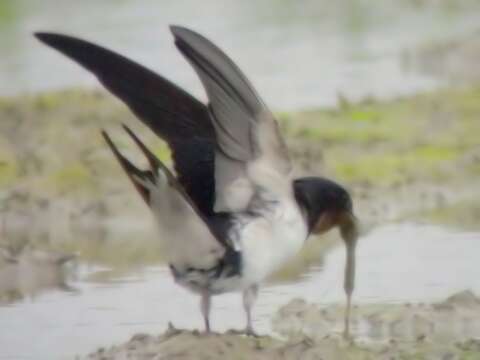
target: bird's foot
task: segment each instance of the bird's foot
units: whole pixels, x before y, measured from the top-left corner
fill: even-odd
[[[265,336],[266,335],[261,335],[254,331],[253,328],[251,328],[247,327],[247,328],[241,330],[237,329],[231,329],[226,332],[227,334],[234,335],[243,335],[256,338],[260,338]]]
[[[190,333],[196,336],[206,336],[215,334],[219,334],[217,332],[209,330],[211,329],[209,328],[204,330],[200,330],[194,329],[195,330],[180,329],[175,327],[172,323],[173,322],[169,322],[167,330],[166,330],[164,335],[167,337],[173,337],[180,334],[185,333]]]
[[[175,327],[171,321],[170,323],[169,321],[167,330],[165,332],[165,336],[169,338],[180,334],[181,332],[182,334],[182,330]]]

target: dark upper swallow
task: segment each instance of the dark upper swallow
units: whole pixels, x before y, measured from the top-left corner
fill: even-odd
[[[35,33],[38,39],[69,57],[94,74],[107,89],[123,101],[139,119],[168,144],[172,152],[176,176],[154,156],[133,132],[124,128],[149,161],[149,169],[140,170],[120,153],[105,131],[103,135],[118,161],[144,200],[150,207],[161,229],[171,271],[176,282],[200,294],[202,315],[208,332],[211,295],[230,291],[242,290],[247,319],[247,333],[253,333],[250,313],[260,283],[300,250],[306,238],[311,234],[320,234],[338,226],[346,245],[347,253],[344,288],[347,294],[347,333],[351,296],[354,287],[355,247],[358,235],[350,196],[344,188],[330,180],[317,177],[294,179],[292,175],[292,163],[275,119],[250,82],[230,58],[206,38],[186,28],[172,26],[171,30],[177,47],[192,66],[201,80],[209,99],[208,104],[203,104],[173,83],[129,59],[97,45],[69,36],[47,33]]]

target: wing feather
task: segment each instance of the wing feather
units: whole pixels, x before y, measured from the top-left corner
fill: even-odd
[[[171,149],[176,171],[180,182],[202,213],[207,215],[212,213],[215,187],[214,182],[214,163],[215,133],[205,105],[174,84],[150,70],[112,51],[86,41],[69,36],[49,33],[35,33],[36,37],[44,43],[56,49],[93,73],[106,88],[124,102],[140,120],[159,136],[166,141]]]
[[[171,30],[175,38],[175,44],[197,72],[209,98],[209,108],[217,140],[217,146],[215,158],[215,172],[216,190],[215,211],[238,211],[246,208],[259,189],[268,190],[277,194],[292,192],[290,174],[291,164],[285,144],[273,115],[267,107],[247,78],[228,56],[206,38],[190,30],[172,25]]]

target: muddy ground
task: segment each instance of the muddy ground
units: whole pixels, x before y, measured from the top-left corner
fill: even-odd
[[[478,228],[480,202],[478,188],[480,173],[480,87],[473,87],[444,90],[383,102],[371,98],[354,105],[341,96],[339,109],[310,110],[296,113],[279,113],[278,117],[297,165],[298,174],[321,174],[339,180],[352,191],[356,209],[365,231],[383,221],[410,219],[444,223],[447,209],[458,217],[447,216],[454,226]],[[149,221],[148,212],[102,141],[98,129],[107,128],[117,139],[122,149],[136,161],[144,161],[120,130],[120,123],[126,123],[139,133],[162,160],[169,161],[169,151],[121,105],[104,92],[69,90],[67,91],[0,100],[0,245],[6,266],[12,266],[12,260],[21,255],[23,249],[41,247],[54,224],[56,231],[79,232],[112,227],[122,222],[135,226]],[[294,359],[480,359],[479,327],[480,301],[473,293],[467,291],[435,304],[361,305],[354,310],[354,341],[343,341],[340,328],[343,312],[341,305],[320,308],[301,299],[291,300],[272,317],[274,337],[251,338],[230,334],[205,334],[171,328],[162,334],[137,334],[128,342],[92,353],[89,357],[97,359],[123,358]],[[65,254],[89,251],[62,242],[58,249]],[[8,234],[27,228],[29,232],[20,243]],[[469,204],[469,211],[462,214],[461,209],[465,203]],[[457,326],[452,330],[447,326],[453,319]]]
[[[206,334],[196,331],[177,330],[172,326],[161,335],[136,334],[128,342],[105,349],[101,348],[85,358],[90,359],[243,359],[322,359],[329,360],[370,359],[374,360],[381,359],[480,359],[480,299],[468,290],[453,295],[441,302],[430,304],[413,304],[409,303],[393,305],[377,304],[356,307],[354,313],[354,332],[365,333],[346,341],[339,331],[343,323],[343,309],[338,306],[323,307],[308,303],[301,299],[295,299],[280,309],[273,317],[273,327],[278,335],[274,337],[266,336],[254,338],[225,333]]]

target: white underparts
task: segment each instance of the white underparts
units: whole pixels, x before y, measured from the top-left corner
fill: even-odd
[[[278,270],[291,258],[299,252],[307,236],[307,227],[299,209],[294,201],[289,199],[285,199],[275,203],[259,217],[253,218],[250,222],[246,223],[238,230],[243,261],[243,267],[242,271],[244,286],[249,286],[261,282]]]

